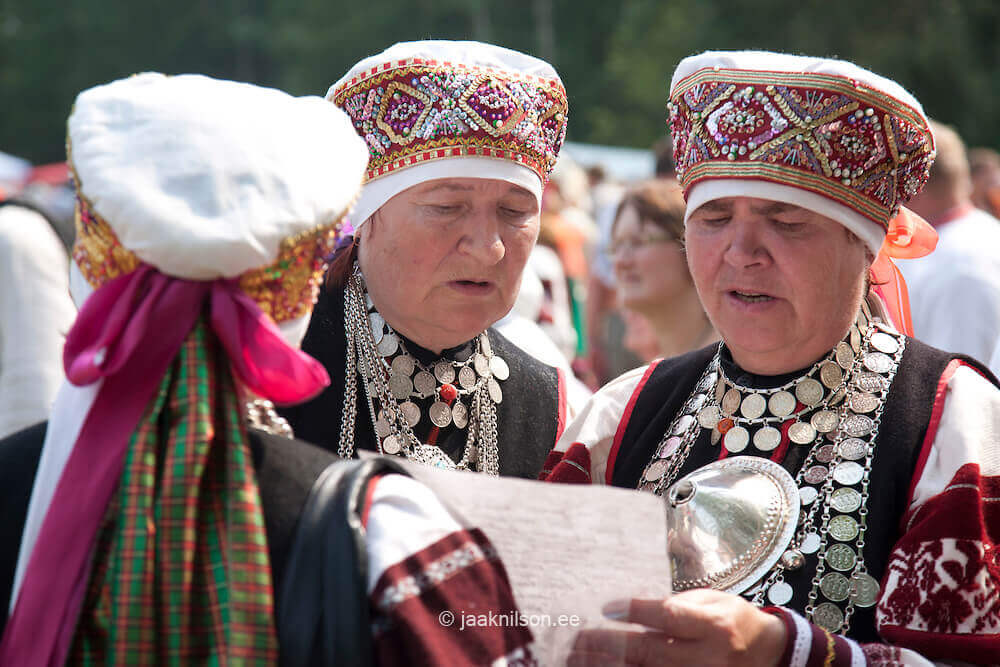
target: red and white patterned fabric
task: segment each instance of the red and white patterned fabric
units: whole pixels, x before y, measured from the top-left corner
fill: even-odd
[[[369,561],[368,588],[372,613],[376,663],[383,666],[425,664],[455,665],[531,666],[538,665],[530,629],[521,622],[507,574],[494,547],[480,529],[464,529],[426,486],[410,478],[390,474],[371,483],[365,520]]]

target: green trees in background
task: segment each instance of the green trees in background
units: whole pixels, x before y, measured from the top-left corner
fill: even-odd
[[[0,0],[0,149],[39,162],[62,160],[66,115],[78,90],[139,71],[194,72],[276,86],[296,94],[321,94],[354,62],[397,41],[424,38],[481,39],[538,55],[554,62],[570,92],[570,138],[579,141],[646,147],[664,133],[665,101],[671,73],[679,58],[707,49],[757,48],[842,57],[896,79],[915,93],[930,115],[957,126],[970,144],[1000,146],[1000,3],[995,0],[901,0],[879,3],[868,0],[753,0],[505,0],[377,0],[369,3],[323,0]]]

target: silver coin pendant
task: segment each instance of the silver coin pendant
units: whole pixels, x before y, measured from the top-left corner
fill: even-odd
[[[448,361],[439,361],[434,366],[434,375],[441,384],[449,384],[454,382],[456,376],[454,367],[452,363]]]
[[[508,365],[501,357],[497,356],[490,357],[490,368],[494,377],[501,381],[508,379],[510,372]]]
[[[458,429],[463,429],[468,425],[469,417],[469,412],[465,405],[460,401],[456,401],[451,409],[453,422]]]
[[[474,370],[468,366],[464,366],[459,370],[458,377],[459,383],[463,389],[470,390],[476,385],[477,378]]]
[[[497,404],[501,403],[503,399],[503,394],[500,385],[493,376],[487,379],[487,390],[492,401]]]
[[[415,375],[413,382],[415,388],[418,393],[424,396],[432,394],[435,392],[437,384],[433,375],[426,371],[422,370]]]
[[[817,381],[811,378],[807,378],[799,381],[795,388],[795,394],[799,401],[808,406],[815,406],[822,400],[824,393],[823,386]]]
[[[734,453],[742,451],[746,448],[749,442],[749,433],[743,426],[734,426],[728,430],[724,436],[724,444],[727,450]]]
[[[786,604],[792,599],[793,591],[792,587],[784,581],[773,584],[768,590],[767,595],[770,602],[775,605],[781,606]]]
[[[768,408],[771,413],[778,417],[785,417],[791,414],[795,410],[796,404],[796,399],[790,392],[782,390],[772,395],[768,401]]]
[[[442,401],[436,401],[430,406],[429,415],[431,421],[436,427],[443,428],[449,426],[452,420],[451,410],[447,404]]]
[[[761,451],[772,451],[777,448],[781,441],[781,434],[779,430],[770,426],[764,426],[757,431],[753,437],[754,446]]]
[[[420,422],[421,415],[419,407],[411,401],[405,401],[399,405],[400,410],[406,422],[411,428],[416,426]]]
[[[742,415],[748,419],[756,419],[763,415],[766,408],[766,400],[761,394],[751,393],[744,398],[741,404],[740,411]]]
[[[843,626],[844,618],[843,612],[832,602],[823,602],[814,609],[812,621],[829,632],[834,633],[840,632]]]

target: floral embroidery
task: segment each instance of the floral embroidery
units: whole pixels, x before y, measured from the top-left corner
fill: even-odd
[[[1000,591],[992,579],[984,559],[985,552],[982,543],[970,540],[947,538],[923,543],[910,554],[898,548],[892,555],[885,587],[886,593],[878,610],[879,627],[889,625],[925,632],[975,634],[1000,632]]]
[[[866,660],[866,664],[870,667],[901,667],[904,665],[900,649],[884,644],[865,644],[861,646]]]

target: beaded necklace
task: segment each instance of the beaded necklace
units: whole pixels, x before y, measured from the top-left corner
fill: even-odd
[[[794,593],[783,574],[805,567],[807,558],[815,558],[816,569],[805,609],[806,618],[831,632],[846,632],[855,608],[872,606],[878,601],[879,583],[867,572],[863,557],[870,478],[875,445],[887,396],[905,347],[906,338],[872,315],[865,302],[845,340],[798,378],[773,389],[753,389],[736,384],[726,376],[720,364],[721,345],[662,439],[640,479],[638,488],[660,495],[667,491],[685,462],[702,429],[710,429],[713,446],[721,441],[729,452],[743,451],[752,440],[755,449],[766,453],[776,448],[787,434],[787,441],[809,449],[795,478],[802,507],[799,525],[790,544],[775,565],[743,594],[756,605],[788,603]],[[675,590],[695,587],[696,582],[676,581]]]

